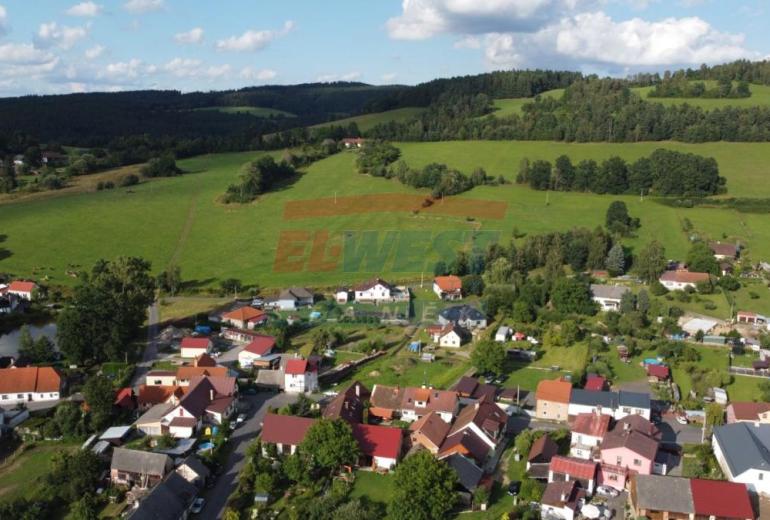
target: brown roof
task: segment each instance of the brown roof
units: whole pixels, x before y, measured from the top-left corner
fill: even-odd
[[[611,416],[605,414],[589,413],[581,413],[576,416],[573,422],[571,429],[572,432],[578,433],[595,437],[603,437],[609,429]]]
[[[216,361],[208,353],[204,353],[195,358],[194,365],[196,367],[204,367],[208,368],[212,367],[216,367],[217,365]]]
[[[434,283],[438,286],[441,291],[446,292],[456,292],[462,290],[462,281],[460,277],[452,275],[447,276],[438,276],[434,278]]]
[[[225,377],[196,377],[191,380],[189,388],[187,392],[180,400],[179,405],[189,412],[193,417],[201,417],[210,404],[216,399],[233,395],[235,386],[235,378]]]
[[[16,368],[0,369],[0,394],[25,393],[45,393],[60,392],[61,388],[61,378],[57,371],[51,367],[25,367],[23,368]]]
[[[354,381],[345,391],[338,394],[326,407],[323,411],[323,417],[332,419],[341,418],[349,422],[358,423],[363,422],[363,414],[365,406],[365,401],[372,394],[364,385],[358,381]]]
[[[484,442],[473,430],[464,430],[447,437],[446,438],[440,448],[439,457],[443,458],[453,453],[466,453],[479,463],[483,463],[490,450],[489,445]]]
[[[440,447],[450,429],[450,425],[440,418],[438,414],[434,412],[430,412],[410,425],[410,430],[415,433],[419,433],[428,439],[435,447]]]
[[[209,404],[206,408],[206,412],[222,413],[226,411],[231,405],[234,400],[234,396],[224,396],[222,397],[218,397],[213,400]]]
[[[709,247],[714,254],[717,255],[735,257],[737,254],[737,246],[734,244],[717,242],[709,243]]]
[[[648,460],[654,460],[658,450],[658,442],[650,437],[633,429],[625,430],[620,430],[616,428],[607,434],[604,438],[601,445],[601,451],[619,448],[625,448],[643,457]]]
[[[224,314],[223,319],[227,320],[244,321],[248,321],[261,318],[267,314],[263,311],[249,306],[244,306]]]
[[[353,287],[354,291],[366,291],[379,284],[391,289],[392,285],[380,278],[375,278],[370,280],[363,282]]]
[[[316,421],[315,419],[293,416],[278,415],[271,413],[267,413],[263,421],[261,437],[262,442],[269,443],[277,443],[288,445],[297,446],[303,441],[308,430]]]
[[[623,430],[625,429],[634,430],[654,439],[660,440],[662,433],[652,422],[637,414],[632,414],[618,420],[612,430]]]
[[[528,455],[528,461],[533,462],[539,459],[544,462],[549,462],[558,452],[558,445],[547,434],[540,437],[534,441]]]
[[[177,380],[191,380],[196,377],[204,376],[219,377],[226,377],[228,372],[227,368],[222,366],[210,367],[197,367],[188,366],[184,367],[180,367],[176,373]]]
[[[151,385],[140,385],[137,398],[140,406],[154,405],[167,402],[172,395],[176,395],[181,398],[184,394],[183,388],[175,386]]]
[[[471,396],[479,384],[478,380],[475,378],[464,376],[462,376],[460,380],[451,388],[462,396]]]
[[[33,282],[27,281],[12,281],[8,287],[8,291],[19,292],[33,292],[37,285]]]
[[[561,379],[554,380],[543,380],[538,383],[536,391],[536,399],[553,402],[557,402],[565,404],[569,404],[572,386],[570,383]]]
[[[507,422],[507,415],[496,405],[486,402],[478,402],[467,406],[460,411],[451,429],[450,434],[451,435],[467,427],[470,423],[474,423],[480,428],[496,437]]]
[[[759,413],[764,413],[770,410],[770,403],[760,402],[732,402],[728,408],[732,407],[734,418],[738,421],[757,421]]]
[[[404,389],[404,394],[401,408],[409,410],[420,410],[444,412],[454,412],[458,400],[457,393],[453,391],[440,390],[425,388],[408,387]],[[415,406],[415,401],[426,401],[426,405],[424,408]]]
[[[543,493],[541,500],[542,504],[553,506],[560,508],[567,507],[575,511],[578,500],[585,493],[577,487],[577,481],[571,480],[572,481],[552,482],[547,485]]]
[[[176,416],[178,417],[173,417],[169,424],[172,427],[186,427],[191,428],[196,426],[197,422],[196,418],[186,417],[182,417]]]
[[[400,409],[402,400],[403,400],[404,390],[398,387],[392,387],[374,384],[370,400],[372,406],[374,407],[392,410],[396,410]]]
[[[685,270],[674,270],[670,271],[665,271],[660,278],[661,281],[666,281],[682,283],[696,283],[709,280],[710,276],[708,273],[692,272]]]

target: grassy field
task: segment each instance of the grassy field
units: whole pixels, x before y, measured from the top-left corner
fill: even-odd
[[[202,111],[217,111],[230,114],[247,114],[262,118],[271,117],[296,117],[295,114],[277,109],[264,107],[242,106],[219,106],[215,107],[207,107],[196,109]]]
[[[359,130],[363,132],[368,130],[379,124],[385,123],[393,121],[399,122],[408,120],[422,113],[426,109],[418,107],[406,107],[382,112],[361,115],[319,124],[312,126],[315,128],[334,125],[339,126],[345,126],[354,122],[358,125]]]
[[[0,500],[9,501],[20,498],[32,499],[41,489],[43,478],[49,472],[54,454],[63,450],[71,450],[75,448],[75,444],[52,442],[38,444],[28,449],[12,461],[0,466]]]
[[[201,313],[206,313],[214,310],[232,301],[232,298],[187,297],[176,297],[174,298],[163,298],[160,303],[159,312],[161,322],[177,320],[194,316]]]
[[[437,258],[452,258],[455,250],[472,242],[482,248],[491,239],[507,240],[514,227],[529,234],[582,226],[592,228],[603,223],[606,209],[613,199],[626,200],[632,215],[642,219],[638,236],[627,242],[633,248],[654,238],[663,242],[670,258],[684,257],[689,245],[681,221],[688,217],[696,230],[709,237],[729,237],[747,245],[746,253],[754,260],[770,258],[770,231],[766,215],[741,214],[732,210],[708,208],[672,208],[631,196],[606,196],[576,193],[550,193],[547,207],[545,194],[517,185],[480,187],[447,202],[455,211],[444,211],[443,203],[417,212],[375,206],[382,194],[415,196],[417,210],[426,190],[413,190],[393,180],[358,175],[354,167],[355,152],[344,152],[312,165],[295,183],[245,205],[223,205],[218,200],[228,184],[237,179],[241,166],[259,153],[207,155],[178,162],[188,173],[179,177],[154,180],[131,188],[97,192],[58,193],[28,200],[7,202],[0,213],[0,248],[9,251],[0,261],[0,270],[69,286],[75,282],[64,271],[91,266],[97,259],[136,254],[151,261],[156,271],[177,263],[190,287],[213,287],[229,276],[270,289],[291,285],[331,287],[381,275],[391,281],[419,279],[421,274],[429,278]],[[531,142],[481,142],[402,143],[404,158],[416,167],[437,160],[467,171],[481,165],[491,174],[514,178],[521,157],[554,159],[564,152],[576,160],[587,158],[602,159],[616,154],[632,160],[663,146],[717,157],[731,194],[746,196],[770,196],[770,184],[764,181],[769,171],[770,144],[720,143],[693,145],[675,143],[607,144],[578,144]],[[335,210],[336,200],[364,195],[374,197],[359,213]],[[328,210],[329,216],[301,216],[286,214],[289,202],[310,210]],[[489,203],[499,203],[504,210],[500,215],[472,215]]]
[[[504,117],[521,113],[521,109],[524,104],[532,102],[534,98],[505,98],[501,99],[496,99],[493,101],[494,111],[492,114],[497,117]],[[544,93],[540,96],[546,97],[559,98],[563,93],[565,89],[555,89]]]
[[[642,87],[632,89],[644,99],[650,102],[660,103],[666,105],[677,105],[686,103],[691,105],[700,107],[706,110],[729,107],[737,107],[770,106],[770,86],[750,84],[751,97],[745,98],[738,98],[734,99],[726,98],[717,99],[699,98],[663,98],[647,97],[653,87]],[[706,81],[707,88],[712,88],[716,82],[710,81]]]
[[[391,499],[393,492],[393,474],[384,474],[368,471],[357,471],[355,475],[355,481],[350,496],[353,498],[365,497],[372,501],[382,504],[383,508],[387,506]]]

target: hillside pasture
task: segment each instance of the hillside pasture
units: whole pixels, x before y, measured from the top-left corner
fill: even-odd
[[[361,132],[367,131],[379,124],[387,123],[392,121],[397,122],[401,122],[406,121],[421,114],[426,109],[419,107],[406,107],[382,112],[360,115],[319,124],[313,126],[310,128],[318,128],[332,126],[346,126],[352,123],[356,123]]]
[[[216,111],[228,114],[246,114],[261,118],[274,117],[288,117],[292,118],[297,116],[295,114],[282,110],[266,107],[242,106],[216,106],[212,107],[206,107],[195,109],[201,111]]]
[[[669,106],[672,105],[680,105],[686,103],[690,105],[700,107],[706,110],[710,110],[729,107],[746,108],[757,106],[770,106],[770,86],[750,84],[749,88],[752,94],[750,97],[744,98],[669,98],[649,97],[649,94],[653,87],[639,87],[631,89],[641,96],[645,101],[658,103]],[[716,85],[716,81],[705,81],[707,88],[712,88]]]

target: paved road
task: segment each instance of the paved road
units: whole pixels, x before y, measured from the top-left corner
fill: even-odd
[[[697,424],[692,424],[683,425],[677,422],[673,414],[668,413],[662,415],[662,421],[656,424],[662,433],[662,442],[672,444],[677,444],[681,446],[685,444],[700,444],[702,439],[702,426]]]
[[[298,395],[294,394],[267,392],[262,392],[254,396],[243,396],[252,405],[247,415],[247,420],[235,431],[230,441],[234,447],[214,487],[205,494],[206,502],[205,506],[198,518],[208,520],[213,520],[222,518],[227,500],[236,487],[239,474],[245,463],[246,450],[261,431],[261,424],[268,407],[278,408],[296,401]]]
[[[156,341],[159,333],[158,329],[159,319],[159,307],[157,299],[148,309],[147,343],[141,360],[136,366],[131,382],[131,386],[136,387],[143,382],[145,376],[151,367],[157,356],[157,345]]]

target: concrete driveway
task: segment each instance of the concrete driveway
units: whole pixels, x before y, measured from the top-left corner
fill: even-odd
[[[681,446],[688,444],[700,444],[702,437],[702,429],[700,425],[694,424],[690,424],[684,425],[677,422],[674,415],[670,413],[662,414],[661,421],[655,425],[662,431],[662,442],[669,444],[677,444]]]
[[[206,502],[204,508],[198,518],[209,520],[214,520],[222,518],[228,497],[236,488],[239,474],[245,464],[246,451],[248,447],[255,439],[261,431],[261,424],[267,411],[268,407],[279,408],[296,401],[299,396],[292,394],[269,392],[261,392],[253,396],[243,396],[242,400],[247,401],[250,405],[246,421],[234,431],[230,439],[232,450],[213,488],[209,489],[204,495]]]

